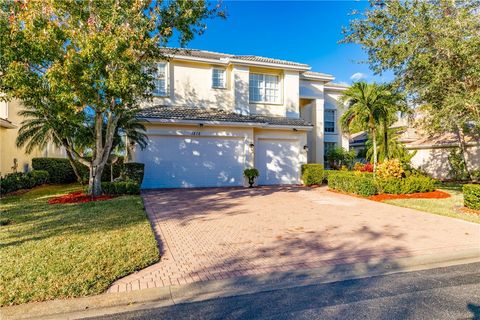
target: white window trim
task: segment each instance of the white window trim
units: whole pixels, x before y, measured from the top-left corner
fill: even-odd
[[[218,67],[214,67],[212,68],[211,87],[214,89],[227,89],[227,72],[226,68]],[[216,86],[214,85],[214,81],[213,79],[215,70],[221,70],[223,73],[223,82],[222,86]]]
[[[269,105],[282,105],[283,103],[283,79],[281,75],[279,74],[274,73],[258,72],[250,72],[249,75],[249,82],[248,86],[249,102],[250,104]],[[278,101],[274,102],[262,101],[257,101],[251,100],[250,95],[250,75],[252,74],[261,75],[266,76],[264,75],[270,76],[274,76],[278,78],[278,89],[279,94]]]
[[[329,134],[331,135],[338,134],[337,125],[337,110],[335,109],[325,109],[325,111],[329,111],[333,112],[333,114],[334,120],[333,118],[334,126],[334,131],[332,132],[327,132],[326,129],[325,122],[326,124],[325,115],[324,117],[324,133],[328,135]],[[323,113],[325,114],[325,112]]]
[[[155,93],[157,92],[152,92],[152,95],[155,97],[169,97],[170,95],[170,63],[168,62],[160,62],[156,63],[157,68],[158,66],[158,64],[165,64],[165,94]]]

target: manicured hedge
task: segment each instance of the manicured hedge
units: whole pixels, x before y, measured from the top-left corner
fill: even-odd
[[[378,194],[378,189],[374,178],[372,174],[367,173],[338,171],[339,172],[330,172],[328,176],[328,186],[332,189],[344,192],[356,194],[363,196],[369,196],[373,195]]]
[[[480,185],[470,184],[465,184],[463,186],[464,206],[471,209],[480,210]]]
[[[72,168],[68,159],[64,158],[32,158],[32,167],[36,170],[45,170],[50,174],[48,183],[71,183],[77,181],[77,178]],[[104,168],[102,174],[102,181],[106,182],[111,181],[111,170],[113,170],[113,178],[116,179],[120,177],[125,180],[132,180],[141,184],[143,180],[144,170],[144,163],[123,163],[123,159],[119,158],[113,165],[107,164]],[[88,181],[89,175],[89,171],[88,167],[76,161],[76,167],[83,181]]]
[[[128,181],[120,181],[118,182],[102,182],[102,189],[105,194],[112,195],[127,195],[139,194],[140,192],[140,184],[136,182]]]
[[[394,194],[407,194],[425,192],[434,191],[436,188],[436,181],[430,177],[418,175],[412,175],[405,178],[390,178],[378,179],[376,180],[379,193]]]
[[[320,185],[323,183],[324,177],[324,166],[321,164],[305,164],[301,166],[302,172],[302,180],[304,184],[308,186],[315,185]]]
[[[34,170],[43,170],[48,172],[49,176],[48,183],[68,183],[75,182],[77,179],[68,159],[62,158],[32,158],[32,166]]]
[[[393,194],[408,194],[422,192],[434,191],[436,188],[436,181],[426,176],[414,175],[403,178],[383,178],[385,179],[374,178],[374,175],[370,173],[337,171],[330,171],[328,178],[328,186],[332,189],[364,196],[369,196],[382,193]]]
[[[130,162],[123,164],[123,174],[126,180],[131,180],[137,182],[140,186],[143,181],[144,175],[144,164],[142,163]]]
[[[29,172],[25,173],[20,172],[8,174],[0,179],[0,194],[4,194],[8,193],[22,189],[29,189],[34,187],[40,185],[44,184],[48,182],[49,174],[47,171],[38,170],[34,170]]]

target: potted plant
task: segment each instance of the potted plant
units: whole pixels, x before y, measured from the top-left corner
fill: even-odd
[[[248,179],[249,187],[252,188],[253,188],[255,181],[255,179],[259,176],[259,172],[258,169],[254,168],[248,168],[244,170],[244,176]]]

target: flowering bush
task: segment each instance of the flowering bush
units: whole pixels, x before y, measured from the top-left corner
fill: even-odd
[[[77,192],[72,192],[68,194],[52,198],[48,200],[49,205],[50,204],[56,204],[77,203],[84,203],[94,201],[98,201],[107,200],[112,198],[112,196],[106,195],[95,197],[92,198],[91,196],[87,195],[81,191],[75,191]]]
[[[404,171],[401,162],[397,159],[392,159],[384,161],[377,166],[377,170],[376,173],[378,178],[402,178],[404,175]]]
[[[357,162],[354,166],[354,171],[365,172],[373,172],[373,165],[370,163],[362,164],[364,163]]]

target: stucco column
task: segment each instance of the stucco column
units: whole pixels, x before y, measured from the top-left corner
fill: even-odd
[[[324,98],[321,99],[315,99],[313,109],[314,110],[313,114],[314,134],[313,134],[315,146],[315,151],[314,155],[313,162],[318,163],[324,163]]]

